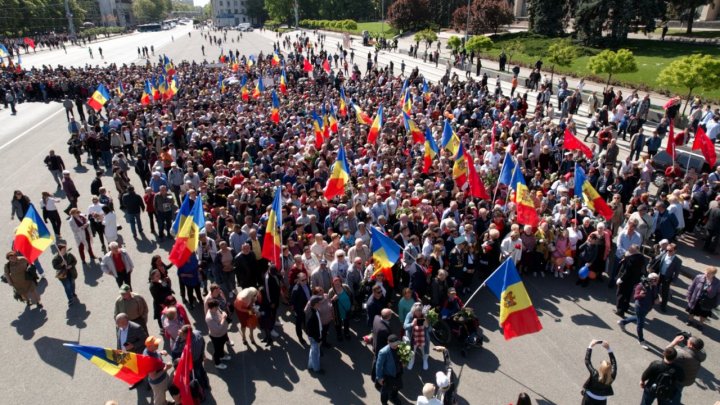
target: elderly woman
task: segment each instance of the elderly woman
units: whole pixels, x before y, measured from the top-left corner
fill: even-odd
[[[332,287],[328,294],[328,298],[332,304],[334,317],[336,334],[339,341],[343,341],[343,338],[350,339],[351,337],[349,329],[349,318],[352,306],[353,297],[351,289],[348,285],[343,283],[340,277],[334,277],[332,281]]]
[[[404,322],[405,336],[409,338],[411,347],[413,351],[413,355],[408,364],[408,370],[413,369],[416,350],[420,352],[423,358],[423,370],[428,370],[429,345],[430,341],[429,334],[429,324],[423,312],[423,308],[422,303],[414,303],[410,311],[405,317]]]
[[[258,346],[254,338],[254,331],[258,325],[258,316],[256,304],[258,293],[257,289],[253,287],[249,287],[241,290],[236,299],[234,305],[241,327],[242,341],[247,346],[246,329],[250,329],[250,340],[253,345]]]
[[[36,290],[36,285],[33,274],[29,269],[30,263],[23,257],[18,257],[17,252],[11,251],[6,254],[7,263],[4,268],[4,275],[8,283],[26,304],[28,308],[34,303],[38,309],[44,308],[40,301],[40,295]]]
[[[689,318],[687,322],[689,326],[695,325],[699,330],[703,329],[706,319],[710,316],[712,311],[718,305],[718,292],[720,288],[720,282],[716,277],[717,267],[707,267],[704,273],[696,276],[688,289],[687,297],[688,305],[687,310],[689,314]],[[699,316],[700,320],[698,324],[695,320],[695,316]]]

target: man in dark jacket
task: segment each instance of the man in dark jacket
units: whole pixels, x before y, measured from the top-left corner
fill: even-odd
[[[122,203],[125,208],[125,213],[126,219],[129,224],[134,238],[137,238],[137,230],[142,234],[144,232],[142,227],[141,214],[145,209],[143,198],[136,193],[134,187],[130,186],[127,192],[122,197]]]
[[[635,286],[639,283],[644,272],[645,266],[645,259],[643,254],[641,253],[638,245],[632,244],[621,260],[619,266],[619,270],[617,280],[617,291],[616,314],[624,318],[630,304]]]
[[[677,386],[685,377],[682,369],[675,362],[678,353],[674,347],[668,347],[663,352],[663,360],[656,360],[651,363],[642,374],[640,385],[643,390],[643,396],[640,404],[652,404],[657,397],[660,405],[664,405],[669,404],[676,393],[668,399],[662,398],[658,398],[658,388],[661,386],[668,386],[672,391],[672,386],[677,392]],[[667,374],[672,375],[672,380],[664,384],[660,382],[661,378]]]
[[[669,298],[671,284],[678,276],[682,267],[682,261],[676,254],[676,246],[673,242],[667,245],[666,250],[655,258],[652,265],[651,271],[660,275],[660,292],[661,302],[660,309],[663,313],[666,311]]]
[[[668,212],[665,203],[658,201],[655,206],[656,210],[653,220],[653,227],[656,242],[665,239],[669,241],[673,241],[675,237],[678,224],[678,221],[674,214]]]
[[[676,348],[677,354],[677,358],[672,362],[683,370],[684,377],[677,386],[677,390],[672,405],[681,405],[682,390],[686,387],[693,385],[701,367],[701,363],[706,360],[707,354],[703,351],[704,343],[702,339],[694,336],[687,339],[681,333],[670,343],[668,347]],[[679,344],[685,341],[685,347]]]
[[[100,190],[103,186],[102,181],[102,177],[104,173],[101,169],[96,171],[96,176],[92,181],[90,187],[90,191],[92,195],[99,196],[100,194]]]
[[[307,274],[303,273],[299,273],[295,280],[295,284],[292,288],[290,296],[290,302],[295,313],[295,329],[299,342],[304,346],[308,344],[303,337],[302,330],[306,322],[305,312],[305,308],[312,294],[307,282]]]
[[[62,188],[62,178],[63,180],[62,172],[65,168],[64,162],[60,156],[55,154],[54,150],[50,150],[48,155],[45,157],[44,162],[51,173],[56,184],[58,189]]]
[[[646,315],[651,311],[654,304],[658,303],[658,290],[659,276],[655,273],[650,273],[647,278],[636,285],[634,289],[635,311],[635,315],[627,317],[618,321],[621,329],[625,332],[625,325],[632,322],[637,322],[637,337],[642,349],[649,350],[649,348],[644,340],[643,333],[644,324]]]
[[[259,287],[260,277],[258,273],[258,268],[257,259],[251,248],[250,244],[246,243],[241,246],[241,252],[237,254],[233,260],[233,265],[238,285],[243,288],[254,287]]]
[[[70,172],[64,169],[63,174],[62,188],[70,204],[64,211],[65,213],[69,215],[69,211],[73,208],[77,208],[77,202],[80,195],[74,183],[70,176]]]
[[[319,304],[322,302],[322,298],[318,296],[313,296],[310,300],[310,313],[307,322],[307,331],[310,342],[310,348],[308,364],[308,369],[319,374],[324,374],[324,370],[320,367],[320,349],[319,344],[321,340],[322,332],[322,323],[318,309]],[[303,275],[298,276],[302,277]]]
[[[400,340],[397,335],[392,334],[388,338],[388,344],[379,351],[377,357],[375,375],[377,381],[381,386],[381,404],[385,405],[390,401],[395,404],[402,403],[398,396],[399,390],[403,388],[402,379],[402,366],[397,349],[400,343]]]

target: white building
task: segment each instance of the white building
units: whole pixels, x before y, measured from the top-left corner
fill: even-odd
[[[236,26],[241,23],[248,23],[251,21],[245,13],[246,0],[212,0],[213,19],[213,24],[218,27],[223,27]]]
[[[98,24],[101,26],[123,26],[134,25],[135,21],[132,9],[132,0],[97,0],[100,15]]]

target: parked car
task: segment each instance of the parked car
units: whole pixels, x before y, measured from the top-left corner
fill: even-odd
[[[698,174],[705,170],[709,170],[709,165],[707,165],[704,156],[693,153],[677,149],[676,152],[676,161],[685,172],[687,172],[689,168],[694,168]],[[655,172],[663,175],[667,167],[672,166],[672,157],[664,150],[659,152],[653,157],[652,162]]]

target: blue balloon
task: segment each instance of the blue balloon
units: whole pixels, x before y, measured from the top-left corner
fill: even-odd
[[[588,277],[589,273],[590,270],[588,265],[587,264],[580,268],[578,274],[581,279],[584,279]]]

